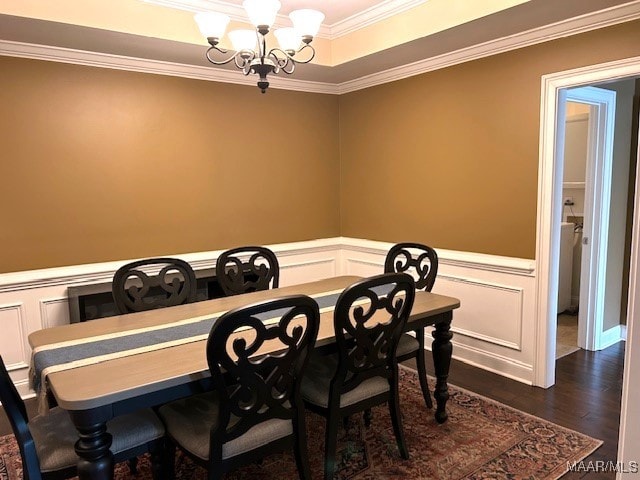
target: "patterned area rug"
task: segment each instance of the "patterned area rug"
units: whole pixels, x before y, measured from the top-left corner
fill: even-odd
[[[399,455],[386,406],[373,409],[373,421],[370,428],[365,428],[361,416],[352,417],[347,428],[341,430],[338,448],[341,465],[335,479],[339,480],[430,479],[557,479],[567,471],[568,464],[583,459],[601,445],[601,441],[532,416],[464,390],[450,386],[451,397],[448,403],[449,421],[439,426],[433,418],[433,412],[425,409],[416,373],[412,370],[401,368],[401,405],[410,460],[402,460]],[[225,478],[229,480],[277,480],[298,478],[293,457],[289,453],[267,457],[261,464],[251,465],[230,473]],[[307,414],[308,447],[314,480],[322,478],[324,419],[314,414]],[[0,437],[0,480],[22,480],[20,456],[13,436]],[[179,454],[176,462],[177,480],[206,479],[205,471]],[[131,476],[125,463],[117,466],[115,478],[119,480],[151,480],[148,458],[144,457],[140,462],[138,476]]]

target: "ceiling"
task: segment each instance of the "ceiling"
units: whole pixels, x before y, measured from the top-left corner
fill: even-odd
[[[286,13],[301,7],[320,9],[326,17],[318,37],[313,40],[318,54],[313,64],[300,65],[292,77],[269,76],[273,87],[339,94],[472,59],[592,29],[640,18],[640,0],[383,0],[281,0],[283,5],[275,24],[288,24]],[[39,0],[3,0],[0,4],[0,55],[9,55],[238,83],[254,84],[255,78],[244,76],[230,66],[220,67],[209,64],[204,57],[206,45],[193,21],[193,11],[221,10],[232,16],[232,25],[240,22],[243,12],[240,0],[61,0],[52,3]]]
[[[325,14],[324,25],[334,25],[350,17],[361,14],[365,11],[382,5],[392,3],[387,0],[334,0],[330,1],[324,0],[284,0],[279,14],[287,15],[293,10],[305,8],[309,8],[321,11]],[[220,9],[219,7],[227,4],[241,7],[244,0],[227,0],[223,1],[209,1],[212,9]],[[394,2],[397,7],[406,1]],[[187,2],[192,4],[195,2]]]

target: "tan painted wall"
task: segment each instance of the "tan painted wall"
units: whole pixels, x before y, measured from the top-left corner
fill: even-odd
[[[0,272],[219,249],[245,244],[265,244],[335,236],[339,233],[338,99],[334,96],[273,90],[262,96],[257,88],[49,62],[0,57],[0,206]]]
[[[528,258],[534,258],[535,244],[540,88],[540,77],[544,74],[640,54],[640,22],[633,22],[463,64],[338,97],[276,90],[260,95],[256,88],[64,64],[0,57],[0,146],[0,206],[0,272],[218,249],[249,243],[274,243],[341,235],[389,241],[421,241],[442,248]]]
[[[345,95],[340,98],[341,170],[341,235],[387,241],[420,241],[442,248],[528,258],[535,257],[537,184],[541,75],[587,65],[640,55],[640,22],[632,22],[498,55]]]

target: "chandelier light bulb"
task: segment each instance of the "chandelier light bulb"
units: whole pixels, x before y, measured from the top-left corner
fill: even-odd
[[[257,40],[256,34],[255,30],[245,29],[231,30],[228,35],[231,42],[233,46],[234,50],[238,52],[242,50],[254,50],[256,46]]]
[[[243,5],[252,24],[257,27],[260,26],[264,26],[271,27],[275,21],[276,16],[281,6],[280,0],[244,0]]]
[[[298,49],[301,43],[301,36],[294,28],[289,27],[277,29],[273,32],[277,39],[281,49],[290,54]]]
[[[290,12],[289,16],[295,28],[301,36],[308,36],[312,37],[316,36],[325,17],[323,13],[316,10],[308,9],[301,9]]]
[[[195,19],[202,34],[206,37],[210,47],[206,52],[206,59],[214,65],[225,65],[232,62],[245,76],[255,73],[259,78],[257,85],[263,94],[269,86],[268,75],[283,73],[289,75],[293,74],[297,65],[310,63],[317,53],[311,44],[325,17],[323,13],[310,9],[302,9],[291,12],[289,16],[294,26],[274,30],[274,34],[280,46],[269,46],[270,38],[269,33],[282,3],[278,0],[244,0],[243,5],[255,29],[237,29],[227,33],[234,52],[221,47],[220,42],[231,20],[227,15],[216,12],[205,12],[196,14]]]
[[[203,36],[207,38],[215,38],[220,39],[223,37],[230,19],[228,15],[216,12],[200,12],[195,15],[195,20]]]

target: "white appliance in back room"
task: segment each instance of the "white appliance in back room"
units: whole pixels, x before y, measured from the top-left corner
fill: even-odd
[[[574,229],[575,225],[573,223],[563,222],[561,226],[560,253],[558,287],[558,305],[557,312],[561,313],[567,310],[571,307],[572,288],[573,254],[574,240]]]

